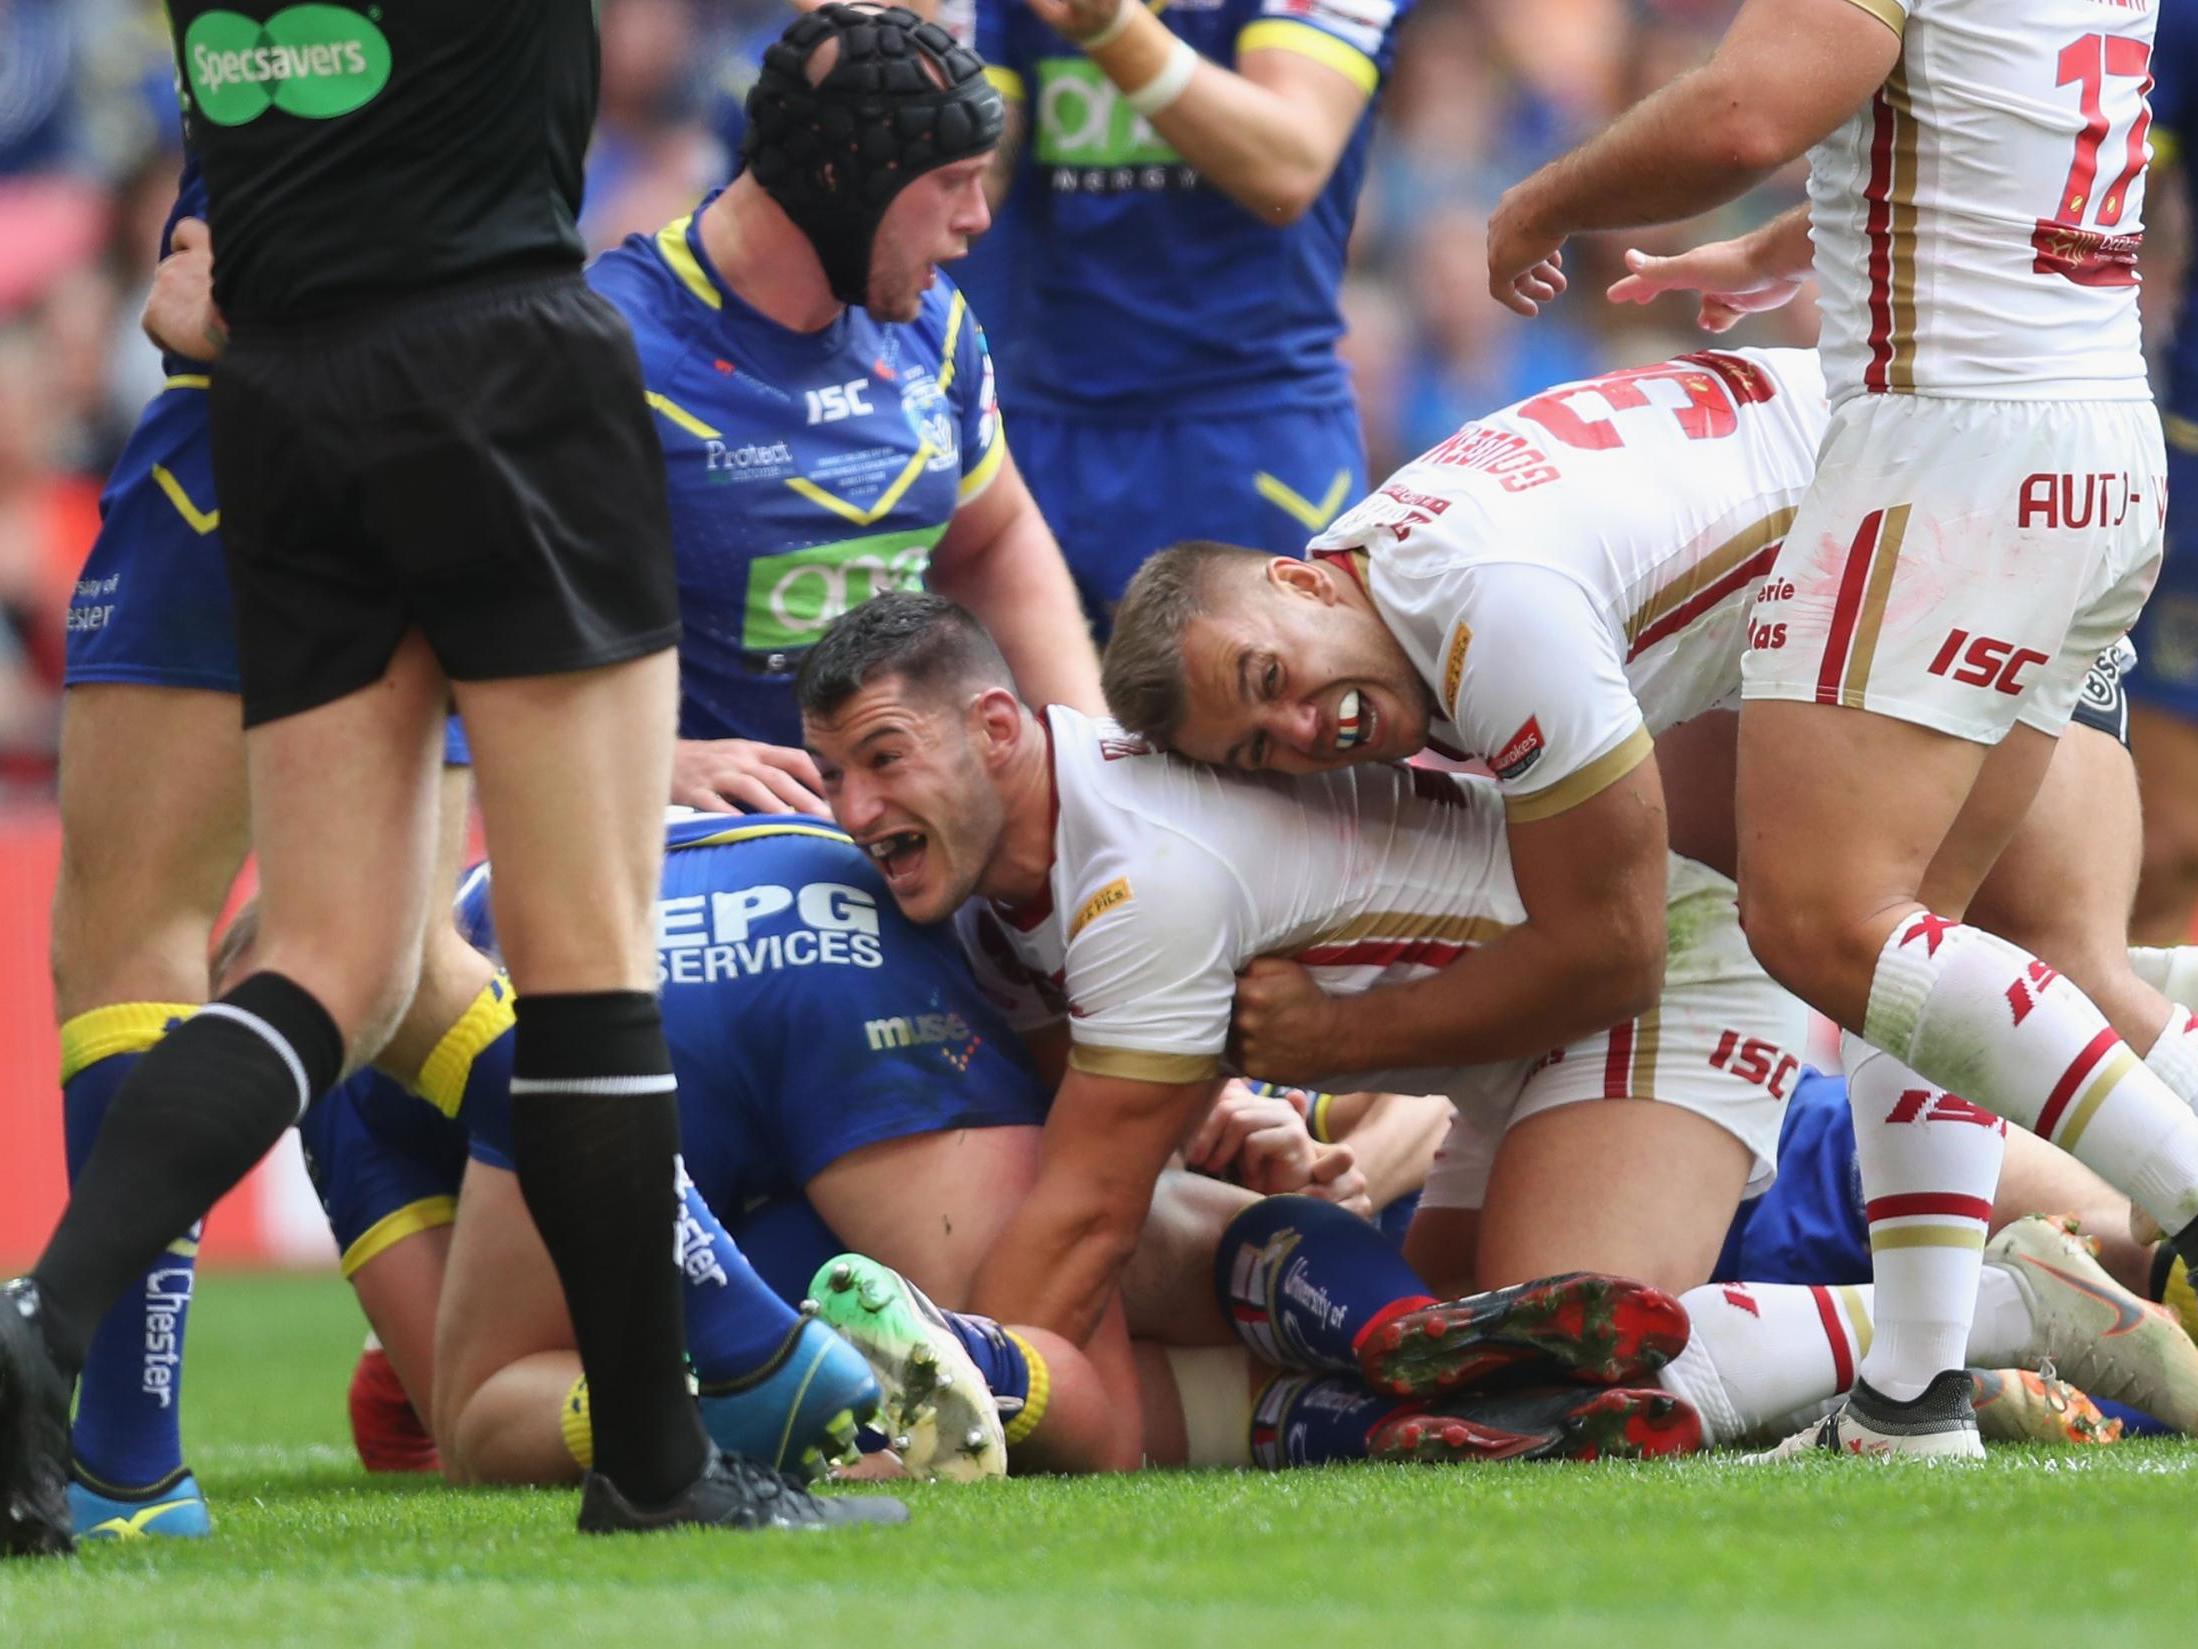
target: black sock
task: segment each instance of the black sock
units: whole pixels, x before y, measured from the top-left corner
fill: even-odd
[[[248,978],[148,1049],[115,1096],[54,1235],[35,1268],[49,1348],[72,1375],[80,1366],[90,1335],[123,1289],[253,1167],[307,1105],[341,1076],[344,1039],[332,1018],[313,996],[282,975],[263,971]]]
[[[2198,1277],[2198,1221],[2194,1221],[2180,1231],[2169,1236],[2169,1244],[2184,1261],[2194,1277]]]
[[[514,1156],[523,1194],[561,1279],[589,1389],[595,1467],[636,1504],[661,1504],[698,1477],[709,1443],[687,1386],[680,1281],[671,1243],[678,1210],[674,1164],[679,1142],[677,1098],[657,1000],[647,992],[516,997],[512,1122]]]
[[[2155,1302],[2164,1302],[2175,1263],[2181,1257],[2171,1243],[2161,1242],[2154,1249],[2148,1273],[2147,1298]]]

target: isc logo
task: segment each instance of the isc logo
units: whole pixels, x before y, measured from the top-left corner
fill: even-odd
[[[1989,688],[2013,696],[2023,691],[2022,674],[2032,666],[2047,661],[2048,655],[2035,650],[2015,647],[2013,643],[1953,628],[1928,667],[1928,671],[1961,684]]]
[[[844,384],[806,391],[807,423],[811,425],[840,421],[850,417],[871,414],[874,410],[867,397],[868,379],[855,379]]]

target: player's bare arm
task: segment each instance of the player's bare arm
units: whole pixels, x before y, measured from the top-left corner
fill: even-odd
[[[1035,704],[1064,703],[1091,712],[1103,711],[1098,659],[1073,582],[1057,544],[1010,453],[1006,452],[992,481],[958,509],[932,558],[928,585],[974,611],[998,642],[1025,700]]]
[[[1058,1092],[1046,1122],[1038,1181],[981,1265],[973,1288],[973,1309],[1000,1320],[1036,1324],[1081,1344],[1090,1337],[1117,1291],[1118,1280],[1136,1247],[1161,1170],[1194,1128],[1214,1090],[1211,1079],[1166,1083],[1116,1077],[1071,1067]]]
[[[1320,196],[1375,87],[1373,65],[1339,43],[1334,64],[1285,49],[1262,47],[1243,52],[1238,72],[1204,58],[1177,37],[1140,0],[1029,0],[1034,10],[1067,39],[1084,47],[1092,60],[1125,93],[1158,133],[1209,183],[1266,222],[1285,225],[1301,217]]]
[[[1829,134],[1876,90],[1899,58],[1900,36],[1853,0],[1747,0],[1711,61],[1639,103],[1596,138],[1533,174],[1505,194],[1488,224],[1490,293],[1514,311],[1531,317],[1544,297],[1530,288],[1571,233],[1675,221],[1707,211],[1736,197]]]
[[[1330,997],[1297,964],[1263,957],[1239,981],[1233,1025],[1240,1064],[1250,1074],[1281,1080],[1312,1080],[1325,1073],[1403,1066],[1478,1064],[1536,1055],[1645,1012],[1661,988],[1665,948],[1666,830],[1661,781],[1652,757],[1583,803],[1550,818],[1512,823],[1507,832],[1515,879],[1529,919],[1425,979],[1380,988],[1361,1000]]]

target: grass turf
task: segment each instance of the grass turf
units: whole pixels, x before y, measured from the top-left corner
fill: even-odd
[[[0,1567],[0,1645],[481,1645],[520,1643],[911,1646],[1256,1645],[1261,1649],[1440,1643],[1734,1646],[2182,1645],[2190,1638],[2181,1600],[2198,1445],[2155,1443],[2092,1451],[2003,1451],[1970,1471],[1823,1462],[1765,1472],[1721,1462],[1475,1469],[1357,1467],[1270,1476],[1208,1473],[913,1489],[913,1526],[822,1535],[674,1536],[583,1543],[571,1533],[572,1493],[450,1490],[423,1479],[367,1478],[350,1455],[342,1398],[361,1323],[334,1279],[210,1277],[194,1315],[185,1435],[218,1519],[213,1540],[90,1546],[78,1562]]]

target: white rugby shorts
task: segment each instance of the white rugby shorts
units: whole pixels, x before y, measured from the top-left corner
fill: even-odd
[[[1524,1119],[1558,1107],[1616,1098],[1650,1100],[1697,1113],[1739,1139],[1753,1159],[1745,1197],[1760,1194],[1774,1179],[1777,1147],[1787,1097],[1799,1075],[1807,1025],[1806,1008],[1762,971],[1740,930],[1734,883],[1705,866],[1673,855],[1664,992],[1649,1013],[1541,1058],[1467,1071],[1449,1092],[1458,1113],[1429,1173],[1421,1207],[1480,1209],[1503,1136]],[[1662,1173],[1665,1164],[1642,1163],[1641,1173]]]
[[[2166,498],[2166,462],[2160,424],[2150,401],[1990,401],[1866,394],[1834,411],[1816,476],[1752,609],[1742,671],[1742,696],[1859,707],[1989,745],[2019,721],[2055,736],[2067,725],[2093,663],[2135,622],[2160,568]]]

